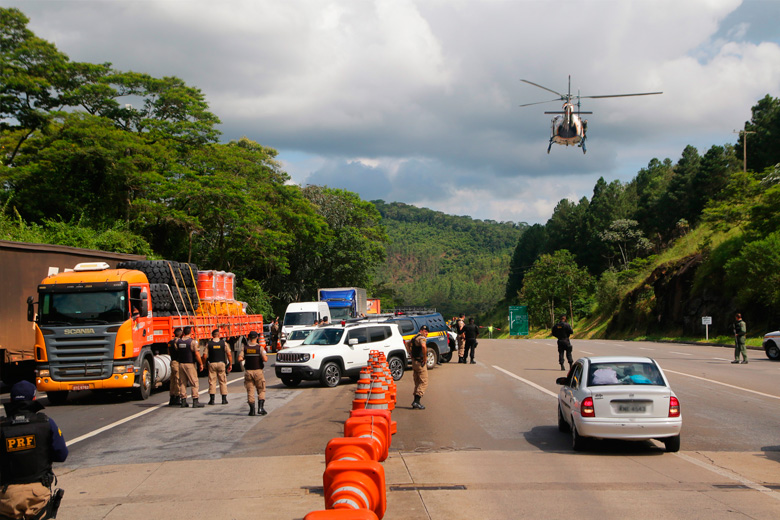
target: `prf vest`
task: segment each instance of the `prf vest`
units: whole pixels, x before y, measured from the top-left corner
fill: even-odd
[[[195,362],[194,354],[191,347],[193,340],[192,338],[178,340],[176,345],[177,349],[177,360],[181,363],[185,363],[194,364]]]
[[[259,344],[253,345],[246,344],[244,351],[244,360],[245,364],[244,368],[247,370],[260,370],[264,368],[264,364],[262,358],[261,346]]]
[[[207,347],[208,349],[208,358],[209,362],[214,363],[220,362],[227,363],[227,359],[225,349],[226,345],[224,339],[220,339],[219,341],[210,340]]]
[[[422,346],[420,345],[420,341],[424,342],[427,340],[421,335],[417,335],[412,339],[411,350],[411,354],[412,358],[418,360],[422,360]]]
[[[29,411],[20,411],[12,417],[0,419],[0,470],[0,485],[25,484],[36,482],[44,482],[52,475],[51,456],[52,432],[47,416],[42,413],[36,413]]]

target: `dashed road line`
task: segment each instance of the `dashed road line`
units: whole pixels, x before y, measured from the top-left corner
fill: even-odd
[[[692,354],[688,353],[677,352],[675,351],[670,351],[670,353],[675,354],[686,356],[692,356]]]

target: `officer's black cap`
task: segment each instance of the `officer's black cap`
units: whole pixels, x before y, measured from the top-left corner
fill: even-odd
[[[258,337],[258,333],[254,331],[252,331],[248,334],[248,338],[251,339],[255,339]]]
[[[13,385],[10,397],[12,401],[20,401],[24,400],[31,401],[35,398],[36,390],[35,385],[25,380],[23,380]]]
[[[422,325],[420,328],[420,331],[424,331],[428,332],[429,330],[427,326],[426,325]]]

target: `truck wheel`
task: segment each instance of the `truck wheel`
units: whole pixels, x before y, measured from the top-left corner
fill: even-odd
[[[326,363],[322,370],[320,380],[322,385],[326,387],[335,387],[339,384],[341,377],[341,369],[339,365],[335,362],[331,361],[331,362]]]
[[[439,354],[438,355],[438,350],[434,347],[427,347],[427,370],[433,370],[437,363]]]
[[[54,406],[58,406],[63,405],[66,401],[69,391],[55,391],[47,392],[47,397],[50,405]]]
[[[780,360],[780,349],[774,341],[768,340],[764,346],[767,357],[771,360]]]
[[[140,372],[138,376],[140,385],[138,388],[134,388],[133,392],[135,400],[146,400],[150,396],[153,383],[153,375],[150,369],[149,358],[145,358],[142,363]]]
[[[405,368],[405,361],[401,358],[397,356],[392,356],[388,362],[388,366],[391,374],[394,381],[399,381],[403,376]]]
[[[293,388],[299,386],[302,380],[298,377],[281,377],[281,380],[284,385],[288,387]]]

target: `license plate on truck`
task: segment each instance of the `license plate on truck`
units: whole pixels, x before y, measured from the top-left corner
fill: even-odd
[[[292,368],[290,367],[281,367],[280,370],[281,373],[292,373]]]
[[[91,385],[87,384],[77,384],[71,386],[71,390],[75,391],[82,390],[89,390]]]

